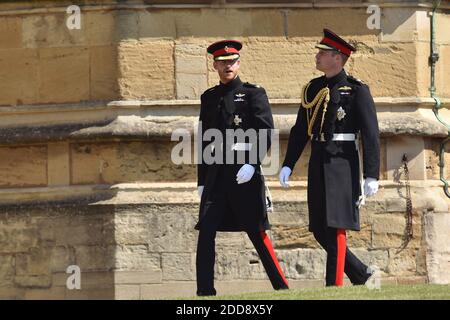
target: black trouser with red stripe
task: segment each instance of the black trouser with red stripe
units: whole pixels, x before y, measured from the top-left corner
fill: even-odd
[[[214,274],[215,252],[215,244],[216,230],[215,226],[207,225],[202,225],[199,234],[197,249],[196,265],[197,281],[197,295],[215,295],[216,291],[214,287]],[[255,248],[260,258],[273,287],[276,290],[288,288],[288,284],[274,252],[271,242],[265,231],[259,232],[247,232],[247,233]]]
[[[316,228],[313,232],[314,236],[319,243],[327,252],[326,275],[326,286],[341,286],[343,282],[344,271],[353,284],[364,284],[370,275],[367,272],[367,266],[363,263],[350,251],[346,245],[346,234],[344,229],[340,229],[328,227],[321,228]]]

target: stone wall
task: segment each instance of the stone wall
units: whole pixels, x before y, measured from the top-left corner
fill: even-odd
[[[204,90],[218,81],[205,50],[208,44],[220,37],[235,37],[244,43],[242,54],[242,77],[265,86],[271,98],[298,98],[303,84],[318,73],[314,68],[314,45],[322,33],[322,27],[330,27],[354,43],[358,51],[346,67],[349,72],[358,76],[370,85],[375,96],[407,97],[428,96],[429,76],[427,61],[429,54],[429,8],[409,7],[384,7],[381,19],[381,30],[367,28],[366,21],[369,16],[365,6],[354,4],[349,8],[338,8],[330,6],[308,7],[308,1],[298,1],[305,6],[282,8],[236,8],[231,5],[218,8],[204,7],[194,9],[187,6],[177,9],[168,6],[157,8],[134,5],[132,0],[128,6],[90,6],[82,7],[81,29],[69,30],[66,26],[66,8],[61,1],[55,9],[7,10],[8,5],[2,5],[3,12],[0,27],[7,34],[0,38],[1,51],[0,61],[3,72],[0,105],[11,105],[76,102],[90,100],[143,99],[197,99]],[[441,60],[437,67],[438,93],[441,97],[450,97],[450,89],[445,84],[450,70],[447,61],[449,54],[449,40],[444,31],[448,29],[450,20],[443,11],[437,14],[438,27],[436,37]],[[333,19],[337,15],[343,19]]]
[[[113,190],[109,188],[86,201],[87,197],[80,196],[66,204],[46,202],[17,205],[3,205],[0,219],[1,231],[0,235],[1,251],[0,269],[3,275],[0,290],[1,298],[83,298],[120,298],[145,299],[194,295],[196,233],[193,229],[197,216],[198,205],[194,187],[178,186],[185,193],[181,200],[173,198],[177,187],[169,184],[157,188],[148,184],[135,187],[135,192],[124,186]],[[412,186],[413,216],[413,239],[406,244],[405,239],[406,224],[404,186],[384,183],[379,195],[368,202],[361,213],[361,232],[349,232],[348,241],[352,249],[366,263],[380,268],[383,284],[424,283],[428,282],[445,283],[449,280],[445,265],[448,254],[448,201],[435,183],[413,182]],[[298,288],[323,285],[325,262],[325,255],[307,229],[307,206],[305,196],[305,183],[295,183],[289,192],[271,184],[276,210],[271,215],[272,229],[270,233],[282,267],[292,287]],[[243,233],[220,233],[217,240],[217,257],[216,278],[222,293],[271,289],[264,270],[251,243]],[[65,285],[69,275],[65,270],[71,264],[81,268],[81,290],[68,290]]]
[[[82,14],[82,30],[68,30],[65,25],[69,1],[7,1],[0,4],[0,55],[0,278],[0,298],[108,298],[148,299],[195,295],[195,256],[197,232],[193,230],[198,210],[195,165],[171,163],[170,156],[175,142],[170,140],[172,130],[180,128],[192,129],[198,117],[199,94],[219,81],[205,50],[209,43],[221,38],[236,38],[243,41],[241,78],[265,86],[270,98],[276,126],[281,132],[279,163],[284,157],[287,133],[295,121],[302,86],[311,78],[320,75],[313,67],[314,45],[320,38],[323,27],[329,27],[353,42],[359,50],[347,64],[347,70],[370,85],[377,107],[381,133],[381,188],[377,196],[370,200],[361,212],[362,232],[349,234],[349,244],[365,263],[379,266],[385,283],[450,283],[450,235],[450,202],[443,192],[439,176],[440,143],[449,134],[433,115],[434,100],[429,97],[429,4],[406,1],[376,1],[382,8],[381,30],[368,30],[366,6],[359,1],[332,3],[328,1],[287,1],[283,4],[266,1],[118,1],[78,1]],[[272,229],[270,234],[286,275],[293,288],[323,285],[325,255],[307,230],[306,177],[308,148],[295,168],[290,190],[280,189],[276,175],[267,176],[277,210],[271,215]],[[216,274],[220,294],[270,289],[270,284],[245,233],[218,235]],[[450,123],[450,73],[449,2],[443,1],[437,15],[437,45],[440,56],[436,71],[437,94],[442,100],[441,116]],[[414,238],[402,249],[406,222],[405,179],[401,169],[403,153],[407,155],[412,189]],[[68,265],[78,265],[81,269],[81,290],[69,290],[66,285]],[[446,164],[443,176],[450,177],[450,170]],[[450,161],[446,144],[445,161]]]

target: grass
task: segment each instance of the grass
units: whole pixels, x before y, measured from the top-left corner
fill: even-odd
[[[450,285],[430,285],[424,284],[422,285],[387,285],[383,286],[379,289],[370,289],[364,286],[348,286],[337,288],[338,287],[317,288],[297,289],[267,292],[261,293],[250,293],[235,295],[223,295],[223,296],[195,298],[201,300],[432,300],[450,300]]]

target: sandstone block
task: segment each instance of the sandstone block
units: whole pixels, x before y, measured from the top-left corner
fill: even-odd
[[[196,175],[196,166],[175,165],[166,159],[170,159],[172,145],[161,143],[129,142],[118,143],[118,145],[114,143],[88,144],[73,144],[71,147],[72,157],[71,180],[73,184],[85,184],[90,183],[111,184],[123,182],[173,181],[180,181],[193,180]]]
[[[63,185],[70,185],[69,165],[70,167],[69,151],[69,147],[68,143],[62,142],[64,143],[52,143],[48,144],[48,186]]]
[[[302,9],[295,9],[287,10],[288,32],[289,37],[295,37],[314,38],[319,39],[323,34],[321,28],[315,28],[316,25],[326,26],[332,30],[339,30],[340,34],[346,39],[350,36],[360,36],[377,35],[380,30],[368,30],[366,22],[369,16],[366,12],[366,8],[354,9],[350,11],[344,8],[321,8],[320,10],[314,9]],[[337,16],[341,17],[338,22],[333,18]]]
[[[27,300],[64,300],[66,295],[66,290],[68,289],[61,287],[50,287],[52,288],[40,289],[27,289],[24,294],[24,299]]]
[[[201,95],[207,88],[207,78],[206,74],[200,74],[178,73],[177,71],[176,80],[176,85],[177,99],[199,99]]]
[[[115,283],[115,277],[113,272],[94,272],[81,269],[80,280],[80,286],[82,291],[96,289],[107,289],[113,287]],[[56,272],[52,273],[52,283],[53,287],[59,287],[66,288],[67,292],[80,291],[77,289],[67,289],[67,286],[67,281],[72,274],[67,273],[65,272]]]
[[[86,44],[85,28],[83,28],[83,18],[81,22],[81,29],[68,29],[66,25],[66,21],[69,16],[64,13],[51,13],[53,14],[33,15],[29,15],[23,18],[22,26],[23,46],[28,48],[45,47],[66,47]]]
[[[26,226],[24,221],[11,226],[6,225],[2,223],[0,230],[0,253],[14,253],[27,252],[33,247],[37,246],[39,241],[39,231],[35,228]],[[12,238],[15,241],[11,241]]]
[[[141,11],[137,12],[137,31],[139,39],[164,38],[176,38],[178,30],[176,19],[176,11],[161,9],[163,10],[151,10]],[[134,25],[133,23],[130,29],[134,31]]]
[[[121,95],[124,99],[171,99],[175,97],[174,64],[173,56],[174,44],[170,41],[152,41],[124,42],[119,44],[118,49],[119,72],[121,76],[119,79],[119,87]]]
[[[20,275],[22,276],[17,275],[16,277],[15,275],[14,281],[17,287],[26,288],[50,288],[51,284],[51,277],[48,275]]]
[[[238,261],[239,279],[263,280],[269,280],[261,261],[256,251],[257,250],[247,250],[249,251],[241,252],[238,256]]]
[[[72,265],[76,265],[75,258],[75,252],[71,246],[59,246],[51,248],[50,267],[52,272],[66,272],[68,266]]]
[[[424,227],[425,231],[425,238],[428,249],[426,253],[426,264],[430,283],[442,284],[446,284],[450,283],[450,275],[448,271],[450,267],[450,251],[448,248],[448,244],[450,241],[448,231],[450,227],[450,214],[446,213],[429,213],[425,215],[425,223]]]
[[[181,250],[185,251],[190,252],[194,251],[196,247],[197,233],[193,229],[196,221],[192,220],[192,216],[188,216],[181,214],[176,215],[167,215],[161,218],[160,223],[161,229],[154,239],[156,244],[157,244],[162,248],[167,248],[167,244],[162,244],[167,241],[171,243],[171,247],[175,250]],[[173,235],[176,229],[181,233]]]
[[[195,281],[168,281],[161,284],[145,284],[140,286],[141,294],[141,299],[158,299],[165,298],[188,297],[194,297],[196,293],[196,286]]]
[[[1,255],[0,258],[0,277],[2,280],[0,286],[1,287],[5,287],[5,286],[13,284],[12,281],[14,279],[15,269],[15,264],[14,257],[11,255]]]
[[[22,45],[22,21],[21,17],[13,17],[3,16],[0,22],[0,30],[2,30],[0,37],[0,46],[2,49],[13,48],[20,48]]]
[[[424,180],[426,175],[424,168],[425,161],[424,154],[424,140],[420,137],[396,137],[390,139],[387,143],[387,153],[386,155],[388,178],[395,181],[399,178],[403,181],[405,179],[402,166],[402,159],[404,154],[406,154],[408,158],[408,162],[409,178],[412,180]]]
[[[216,250],[215,274],[215,278],[219,280],[231,280],[240,278],[240,266],[239,262],[244,262],[240,258],[243,250],[238,250],[240,251],[235,250],[231,251],[232,250]]]
[[[325,251],[321,249],[295,249],[293,250],[278,250],[277,253],[281,266],[285,273],[285,276],[289,279],[324,279],[326,255]]]
[[[38,81],[39,77],[38,60],[38,51],[33,49],[9,49],[9,50],[0,50],[0,68],[2,71],[0,75],[0,105],[18,105],[34,103],[38,102],[38,94],[39,86]]]
[[[176,34],[178,38],[195,36],[213,38],[211,42],[220,37],[227,37],[231,35],[238,35],[242,37],[254,36],[255,35],[263,37],[276,36],[283,36],[283,19],[281,14],[276,11],[256,9],[249,10],[229,9],[204,9],[200,10],[178,10],[175,17],[176,29]],[[167,30],[171,30],[170,23]],[[228,28],[222,28],[225,24]]]
[[[18,276],[49,276],[51,271],[51,267],[50,263],[51,259],[51,249],[44,247],[37,247],[35,248],[30,248],[29,253],[20,253],[16,255],[15,268],[15,274]]]
[[[118,76],[117,71],[117,51],[116,47],[110,46],[94,46],[90,48],[90,100],[113,100],[118,99],[119,93],[117,80]]]
[[[115,33],[116,23],[115,16],[112,12],[108,11],[95,11],[91,12],[85,12],[83,15],[82,26],[86,29],[85,34],[86,39],[87,43],[91,46],[109,45],[115,42]]]
[[[296,227],[292,226],[280,226],[273,227],[272,231],[273,237],[277,248],[281,248],[285,249],[290,248],[317,248],[319,246],[312,233],[308,231],[308,226],[300,226]]]
[[[149,271],[116,271],[114,274],[115,278],[114,280],[116,284],[129,284],[138,285],[142,284],[161,283],[162,274],[160,270],[153,270]]]
[[[246,247],[250,245],[252,246],[251,242],[245,232],[235,232],[231,233],[225,232],[218,232],[216,238],[216,248],[226,250],[241,250]]]
[[[417,267],[416,262],[418,249],[408,249],[408,248],[401,251],[397,249],[389,249],[389,262],[387,270],[390,274],[395,275],[417,275]]]
[[[162,253],[162,260],[163,281],[178,280],[195,280],[195,260],[194,256],[190,253]]]
[[[406,221],[404,214],[398,214],[394,215],[379,215],[374,218],[372,242],[372,248],[400,248],[405,243]],[[408,246],[410,248],[416,248],[420,247],[422,238],[421,229],[421,221],[413,218],[413,238],[409,241]]]
[[[140,286],[138,285],[116,285],[114,289],[115,293],[115,299],[120,300],[139,300],[140,298]]]
[[[31,146],[27,147],[0,147],[0,152],[5,156],[0,156],[0,186],[5,187],[20,187],[43,186],[47,184],[47,150],[46,146]]]
[[[364,263],[369,266],[374,266],[378,268],[382,272],[386,273],[389,262],[389,250],[370,250],[359,248],[354,248],[356,249],[351,248],[351,251]]]
[[[202,43],[194,43],[176,42],[175,48],[175,55],[176,69],[177,73],[198,74],[202,74],[206,75],[207,68],[206,63],[207,63],[206,54],[206,46]]]
[[[361,230],[358,232],[347,231],[347,245],[351,248],[359,247],[364,248],[370,248],[372,240],[372,230],[371,225],[367,224],[361,224]]]
[[[66,290],[65,300],[111,300],[115,299],[115,287],[111,287],[109,288],[95,288],[83,290]]]
[[[90,84],[89,73],[89,50],[85,47],[71,47],[69,48],[44,48],[40,49],[40,53],[39,70],[40,74],[39,91],[39,99],[41,103],[76,102],[84,100],[89,100],[89,88]]]
[[[115,28],[114,26],[115,41],[118,42],[138,39],[138,35],[139,31],[138,26],[138,15],[136,11],[128,10],[118,10],[115,14],[114,20]]]
[[[148,242],[151,242],[151,226],[158,226],[158,220],[156,215],[145,215],[125,213],[121,213],[115,217],[116,235],[116,240],[118,244],[123,245],[135,245],[140,244],[144,245]]]
[[[82,245],[105,245],[113,242],[114,234],[107,229],[108,219],[104,219],[101,215],[94,215],[90,216],[72,216],[65,218],[56,218],[53,225],[48,225],[48,220],[46,226],[53,235],[57,245],[67,245],[71,246]]]
[[[115,256],[115,269],[121,271],[146,271],[161,270],[161,256],[159,253],[155,253],[149,252],[146,245],[128,245],[124,246],[121,246],[116,249]]]
[[[414,43],[380,44],[376,42],[361,40],[358,44],[359,53],[354,56],[352,61],[347,68],[348,72],[368,84],[374,97],[379,96],[419,96],[416,84],[417,78],[417,69],[411,66],[416,66],[416,47]]]
[[[75,252],[77,265],[80,267],[81,271],[105,271],[112,270],[115,266],[115,246],[107,246],[93,245],[91,246],[75,246]]]
[[[417,21],[417,13],[414,8],[407,9],[403,8],[383,8],[381,18],[381,23],[382,27],[381,32],[381,40],[384,42],[410,42],[414,41],[416,37]]]

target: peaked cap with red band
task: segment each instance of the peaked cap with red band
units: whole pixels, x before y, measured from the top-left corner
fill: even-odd
[[[335,50],[347,56],[350,56],[352,52],[355,52],[356,50],[354,47],[340,37],[330,30],[328,29],[323,29],[324,36],[320,43],[316,45],[316,49],[317,48],[325,50]]]
[[[234,40],[222,40],[212,44],[207,48],[207,52],[213,55],[214,60],[233,60],[239,58],[239,52],[242,47],[242,43],[238,41]]]

